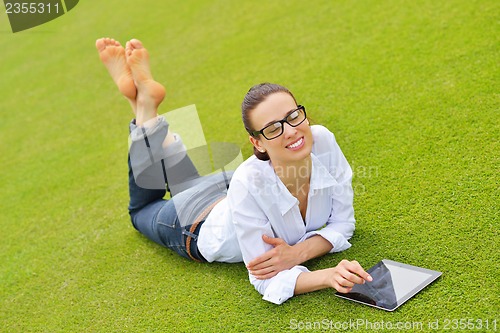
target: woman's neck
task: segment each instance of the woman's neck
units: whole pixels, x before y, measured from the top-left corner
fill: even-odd
[[[277,163],[272,163],[274,169],[276,174],[291,193],[294,195],[305,189],[307,193],[309,188],[309,183],[312,170],[312,161],[310,156],[309,156],[303,160],[292,163],[283,164]]]

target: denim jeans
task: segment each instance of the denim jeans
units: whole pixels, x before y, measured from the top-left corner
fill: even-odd
[[[226,195],[232,173],[221,173],[203,177],[199,175],[194,165],[187,154],[184,146],[178,137],[173,144],[166,147],[162,145],[168,131],[168,124],[163,118],[160,121],[147,129],[137,127],[133,120],[130,126],[131,132],[131,143],[128,160],[129,170],[129,193],[130,197],[129,212],[133,226],[149,239],[176,252],[185,258],[192,259],[189,255],[186,246],[186,240],[190,238],[189,254],[197,260],[206,261],[199,252],[196,244],[202,221],[192,230],[193,222],[208,207]],[[175,191],[171,191],[171,199],[165,201],[166,187],[172,178],[174,185]]]

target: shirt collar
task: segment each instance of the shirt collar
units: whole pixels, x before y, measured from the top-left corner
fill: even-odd
[[[321,161],[311,152],[312,166],[312,171],[310,185],[310,190],[319,190],[328,188],[337,185],[338,183]]]
[[[337,184],[337,182],[327,169],[315,155],[311,152],[312,166],[312,170],[310,184],[310,192],[314,193],[317,191],[332,187]],[[282,215],[286,213],[297,204],[298,200],[291,194],[281,180],[275,173],[270,162],[269,163],[270,168],[274,176],[275,184],[272,185],[277,187],[278,191],[277,199],[279,208]]]

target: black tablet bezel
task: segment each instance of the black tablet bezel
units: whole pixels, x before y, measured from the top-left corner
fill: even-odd
[[[335,295],[339,297],[357,302],[363,304],[388,311],[393,311],[403,304],[409,299],[433,282],[442,275],[442,272],[432,270],[420,267],[410,265],[402,263],[387,259],[383,259],[368,270],[367,269],[368,274],[372,272],[383,264],[396,266],[407,269],[412,271],[425,273],[430,275],[426,280],[417,285],[408,292],[389,307],[380,306],[378,305],[369,303],[358,298],[354,294],[350,293],[344,293],[336,292]]]

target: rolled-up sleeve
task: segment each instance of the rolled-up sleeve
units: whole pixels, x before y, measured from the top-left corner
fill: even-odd
[[[297,279],[300,274],[304,272],[309,272],[308,268],[298,265],[290,269],[279,272],[277,275],[270,279],[264,280],[259,280],[249,274],[251,282],[259,293],[263,295],[263,299],[278,305],[281,304],[290,298],[294,296],[294,293]]]
[[[325,153],[318,154],[328,167],[328,171],[335,179],[337,183],[334,187],[331,196],[331,208],[329,217],[324,228],[306,233],[303,239],[309,238],[315,235],[319,235],[329,241],[333,246],[329,253],[344,251],[352,246],[348,241],[352,236],[355,229],[355,221],[353,203],[352,170],[348,162],[336,141],[334,134],[319,125],[317,129],[322,140],[319,140],[317,149]]]
[[[332,244],[332,248],[328,253],[340,252],[346,250],[352,246],[348,240],[351,236],[346,235],[348,234],[343,234],[334,230],[328,229],[325,227],[324,229],[309,232],[304,236],[302,241],[316,235],[320,235]],[[352,231],[351,234],[352,235]]]
[[[233,177],[228,195],[228,203],[232,212],[232,219],[234,224],[239,245],[245,264],[247,264],[253,259],[274,248],[263,241],[262,236],[266,235],[271,237],[275,237],[270,223],[250,192],[239,180]],[[282,271],[272,278],[264,280],[256,279],[253,275],[249,274],[250,281],[256,290],[262,295],[264,300],[277,304],[281,304],[294,295],[296,280],[300,273],[304,272],[308,272],[307,268],[300,266],[296,266],[290,269]]]
[[[355,229],[355,222],[353,204],[353,194],[350,179],[341,183],[337,186],[331,199],[332,201],[332,206],[330,215],[325,227],[321,229],[306,234],[306,238],[310,237],[313,235],[319,235],[328,240],[333,246],[330,253],[343,251],[351,247],[351,245],[348,240],[352,237]]]

